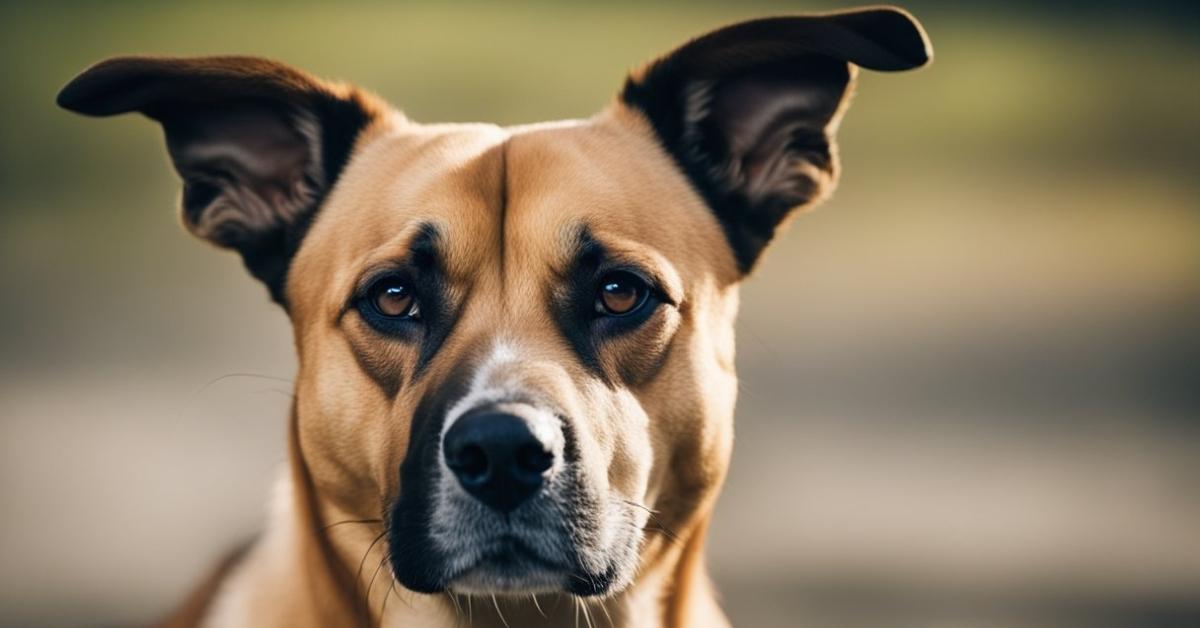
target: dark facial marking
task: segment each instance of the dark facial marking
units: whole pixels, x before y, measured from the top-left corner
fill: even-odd
[[[432,224],[422,224],[410,244],[407,257],[398,264],[367,273],[360,283],[350,304],[377,335],[365,342],[353,340],[355,356],[360,366],[390,398],[398,394],[403,380],[397,369],[396,360],[386,358],[389,348],[378,343],[415,343],[418,348],[418,356],[410,379],[419,379],[452,331],[460,309],[450,302],[446,276],[440,253],[442,235]],[[381,315],[372,302],[374,295],[371,288],[392,277],[410,287],[420,312],[418,318],[394,318]]]
[[[561,333],[585,367],[612,385],[612,376],[621,377],[622,373],[608,374],[598,356],[604,341],[631,333],[644,324],[663,303],[673,304],[649,271],[614,258],[584,225],[578,231],[574,255],[566,270],[557,276],[557,285],[551,288],[549,298],[552,315]],[[606,276],[629,273],[644,282],[646,292],[643,304],[626,315],[616,316],[596,311],[598,293]]]
[[[593,547],[602,536],[602,525],[605,500],[595,492],[588,489],[589,485],[581,470],[578,436],[570,421],[564,420],[564,456],[568,463],[564,470],[564,484],[574,488],[557,495],[561,502],[560,510],[571,515],[565,523],[574,548]],[[620,574],[621,556],[609,554],[607,563],[602,572],[593,572],[581,564],[577,551],[571,558],[572,572],[567,579],[565,590],[569,593],[582,597],[603,595],[611,589]]]
[[[590,324],[595,314],[593,307],[594,278],[605,257],[604,249],[592,236],[588,228],[584,227],[579,230],[576,240],[576,250],[569,268],[559,276],[558,285],[552,287],[549,301],[554,319],[562,334],[586,368],[603,378],[604,372],[599,359]]]
[[[471,380],[471,360],[464,360],[427,396],[421,400],[413,414],[408,449],[400,468],[400,495],[387,518],[389,550],[392,568],[398,581],[409,589],[424,593],[438,593],[447,587],[445,568],[446,559],[437,549],[430,534],[430,522],[433,515],[435,482],[441,454],[441,432],[443,423],[451,406],[468,392]]]

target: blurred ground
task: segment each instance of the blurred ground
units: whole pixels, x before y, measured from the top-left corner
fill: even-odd
[[[935,65],[903,77],[865,74],[842,132],[843,180],[834,201],[797,221],[746,287],[739,333],[742,388],[734,466],[712,534],[710,562],[737,626],[884,627],[1200,626],[1200,322],[1200,57],[1195,9],[1162,1],[1133,10],[1106,3],[1046,11],[1034,2],[987,10],[977,3],[911,2],[935,41]],[[175,601],[216,555],[258,526],[269,477],[282,457],[282,432],[293,360],[287,323],[232,257],[183,236],[172,213],[177,188],[155,126],[131,117],[98,122],[72,117],[51,106],[57,87],[97,58],[126,52],[264,54],[373,88],[420,120],[488,120],[511,123],[587,115],[606,103],[628,68],[704,29],[738,18],[841,5],[818,2],[759,6],[669,5],[395,6],[75,4],[0,4],[0,449],[0,626],[95,626],[147,621]]]

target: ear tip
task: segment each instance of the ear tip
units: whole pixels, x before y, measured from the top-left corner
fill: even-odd
[[[90,105],[86,85],[81,79],[83,77],[77,77],[66,84],[56,95],[55,102],[58,107],[73,112],[88,115],[95,115],[94,110]]]
[[[73,112],[85,114],[89,112],[87,82],[89,69],[76,76],[60,89],[55,98],[56,106]]]
[[[56,98],[57,105],[68,110],[90,116],[110,116],[133,111],[139,111],[170,94],[178,94],[181,89],[200,99],[211,96],[236,83],[245,92],[271,97],[310,91],[328,90],[326,84],[308,74],[276,61],[260,57],[235,55],[187,57],[147,55],[126,55],[105,59],[85,69],[62,88]]]
[[[886,39],[892,52],[896,57],[896,65],[879,70],[898,71],[915,69],[930,64],[934,55],[931,41],[922,24],[912,13],[901,7],[890,5],[882,5],[847,12],[874,23],[874,28],[887,34]]]
[[[131,67],[140,63],[145,58],[132,56],[122,56],[105,59],[90,66],[71,79],[58,93],[55,99],[56,105],[64,109],[85,115],[96,116],[114,115],[128,110],[118,106],[105,96],[111,94],[114,75],[127,72]]]

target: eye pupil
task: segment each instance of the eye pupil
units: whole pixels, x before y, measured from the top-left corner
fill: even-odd
[[[411,315],[413,310],[413,297],[411,289],[403,283],[389,282],[383,284],[376,289],[373,304],[379,314],[389,317],[399,317]]]
[[[639,308],[644,302],[647,291],[645,284],[638,278],[628,273],[615,273],[602,279],[597,300],[597,311],[605,314],[619,316],[631,313]]]

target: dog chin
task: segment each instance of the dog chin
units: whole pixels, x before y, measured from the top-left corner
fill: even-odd
[[[482,564],[453,579],[445,589],[453,593],[470,595],[527,596],[532,594],[565,593],[580,597],[605,596],[617,592],[619,588],[609,573],[598,575],[584,576],[577,573],[542,568],[524,569],[514,569],[510,566],[497,564]]]
[[[561,572],[539,568],[520,570],[506,565],[492,564],[482,564],[453,579],[446,589],[454,593],[481,595],[522,595],[548,593],[562,591],[566,580],[569,576]]]
[[[615,567],[601,574],[585,574],[575,567],[543,558],[535,551],[516,540],[509,540],[497,545],[497,549],[486,554],[448,581],[446,589],[455,593],[482,595],[523,595],[560,592],[581,596],[597,596],[611,593],[617,581]]]
[[[578,556],[550,558],[520,539],[507,535],[486,544],[486,550],[468,541],[461,547],[458,558],[440,568],[425,556],[414,563],[405,561],[416,556],[393,556],[393,564],[402,567],[393,573],[399,583],[416,592],[433,594],[445,591],[470,595],[524,596],[532,594],[563,593],[581,597],[601,597],[617,593],[630,583],[636,562],[637,536],[629,536],[606,553],[605,565],[597,570],[586,569],[580,565]]]
[[[447,589],[457,593],[480,594],[518,594],[541,593],[561,590],[570,576],[570,567],[545,558],[519,540],[510,538],[496,542],[491,550],[481,555],[475,562],[449,580]]]
[[[394,507],[389,542],[396,579],[405,587],[421,593],[449,592],[477,595],[524,595],[557,592],[583,597],[612,595],[627,586],[636,572],[645,516],[622,500],[589,498],[584,491],[573,489],[571,499],[562,498],[566,490],[552,490],[502,517],[450,487],[439,491],[431,516],[403,500]]]

